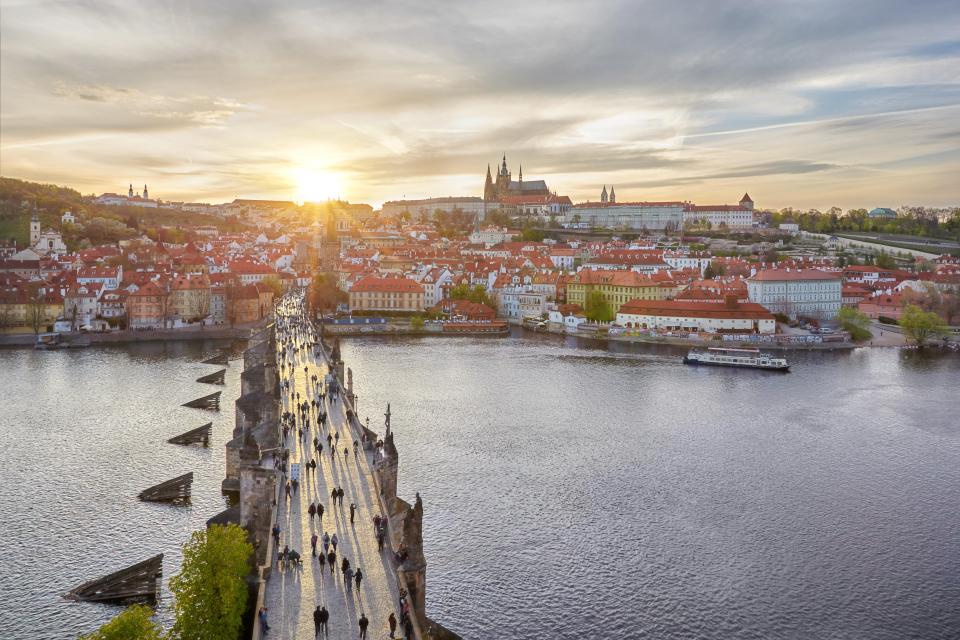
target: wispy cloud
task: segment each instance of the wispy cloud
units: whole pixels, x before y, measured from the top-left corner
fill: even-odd
[[[955,110],[960,101],[960,6],[954,0],[728,1],[615,0],[587,4],[570,0],[468,4],[412,0],[402,3],[293,0],[281,3],[257,1],[97,0],[81,3],[4,1],[0,32],[0,156],[4,174],[38,178],[73,175],[83,191],[116,189],[115,180],[150,181],[156,192],[173,197],[291,196],[289,174],[299,165],[337,170],[348,179],[347,196],[377,202],[404,194],[478,193],[486,165],[504,152],[531,177],[546,177],[553,188],[577,199],[594,195],[594,185],[615,182],[622,197],[730,200],[744,190],[768,204],[820,205],[840,199],[852,206],[877,193],[907,201],[935,204],[960,201],[957,185],[916,175],[943,176],[956,166]],[[883,186],[870,183],[882,164]]]

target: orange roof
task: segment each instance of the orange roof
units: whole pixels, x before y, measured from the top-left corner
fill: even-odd
[[[570,284],[601,285],[606,285],[632,287],[652,287],[658,285],[658,281],[634,271],[618,270],[596,270],[584,269],[577,274]]]

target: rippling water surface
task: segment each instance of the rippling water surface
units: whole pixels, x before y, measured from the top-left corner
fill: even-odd
[[[429,613],[466,638],[697,638],[881,639],[960,638],[960,359],[886,350],[792,355],[794,370],[790,375],[681,366],[677,350],[639,346],[604,347],[547,336],[518,334],[512,339],[347,340],[343,356],[353,369],[360,414],[379,430],[389,400],[401,459],[400,494],[424,496]],[[178,406],[217,388],[193,380],[217,368],[197,362],[216,353],[216,345],[153,344],[66,352],[0,351],[2,462],[0,500],[4,553],[0,558],[0,638],[72,638],[116,614],[115,607],[65,602],[58,596],[79,582],[163,551],[165,580],[179,569],[179,544],[224,506],[219,490],[241,363],[231,362],[220,415]],[[193,507],[181,508],[137,502],[136,494],[150,484],[194,470]],[[215,438],[209,450],[167,446],[165,439],[212,418]]]
[[[467,638],[517,638],[848,639],[959,638],[960,626],[960,359],[886,350],[791,355],[792,374],[686,367],[679,363],[682,352],[647,346],[616,346],[612,352],[595,344],[529,334],[519,339],[352,340],[344,343],[344,359],[353,368],[360,412],[377,425],[389,400],[400,454],[400,492],[410,499],[419,490],[424,499],[429,614]]]
[[[233,429],[233,401],[238,395],[242,360],[232,360],[223,387],[194,382],[196,378],[222,367],[200,364],[228,343],[146,343],[141,345],[52,352],[0,349],[0,389],[3,395],[0,416],[0,517],[4,553],[0,559],[0,639],[69,638],[91,631],[121,610],[109,605],[67,602],[60,595],[83,582],[163,552],[164,583],[180,569],[180,545],[209,518],[226,507],[219,488],[224,474],[224,447]],[[137,494],[149,486],[193,470],[192,506],[180,507],[138,501]],[[169,445],[166,439],[212,420],[214,424],[210,449]],[[186,408],[181,403],[223,389],[222,413]]]

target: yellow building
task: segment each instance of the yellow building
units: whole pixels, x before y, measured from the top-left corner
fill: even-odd
[[[39,287],[39,293],[35,292],[39,285],[14,286],[0,289],[0,332],[9,332],[16,333],[33,331],[33,319],[36,312],[40,332],[45,332],[63,312],[63,297],[56,291],[49,288]]]
[[[173,314],[185,322],[196,322],[206,317],[211,313],[210,300],[210,283],[208,277],[201,275],[193,276],[180,276],[171,281],[171,307]]]
[[[567,302],[585,307],[587,296],[593,291],[599,291],[609,306],[612,313],[616,314],[621,305],[632,300],[662,300],[674,298],[679,289],[677,283],[659,274],[648,276],[634,271],[612,270],[597,270],[583,269],[567,285]]]
[[[354,283],[349,292],[349,303],[351,311],[396,311],[415,312],[424,310],[424,292],[422,287],[416,282],[407,278],[383,278],[372,276],[367,276]]]

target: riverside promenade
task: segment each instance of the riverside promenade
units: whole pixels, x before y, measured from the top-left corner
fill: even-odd
[[[302,569],[290,568],[282,571],[275,565],[266,584],[264,600],[270,629],[264,637],[270,639],[314,639],[313,612],[318,605],[329,610],[328,638],[356,638],[360,636],[358,622],[362,613],[369,619],[368,639],[389,638],[388,617],[392,612],[398,621],[396,637],[403,637],[399,604],[399,589],[388,542],[379,553],[373,520],[376,515],[382,515],[372,474],[373,452],[361,446],[354,452],[354,442],[362,437],[348,425],[343,394],[336,400],[327,394],[318,410],[310,409],[303,440],[293,428],[285,441],[291,465],[299,464],[299,488],[287,501],[281,489],[276,520],[281,530],[279,550],[286,545],[302,554]],[[315,375],[322,382],[330,369],[322,348],[314,355],[309,334],[302,334],[286,352],[285,362],[294,366],[285,370],[291,387],[282,392],[282,409],[297,414],[295,393],[300,393],[299,401],[320,400],[311,378]],[[336,567],[331,571],[329,564],[321,564],[311,554],[310,538],[315,533],[319,538],[317,546],[321,553],[324,532],[338,537]],[[362,569],[363,577],[360,587],[346,588],[339,565],[347,557],[353,570]],[[323,521],[309,516],[308,507],[314,501],[324,506]],[[337,486],[344,490],[343,506],[334,506],[330,493]],[[327,436],[339,435],[336,453],[332,458]],[[326,427],[319,426],[316,421],[320,411],[327,411]],[[314,436],[322,442],[323,452],[318,457],[313,447]],[[319,462],[315,472],[308,471],[305,464],[312,458]],[[350,503],[356,504],[355,521],[350,521]],[[278,366],[285,364],[282,355],[278,353]]]

